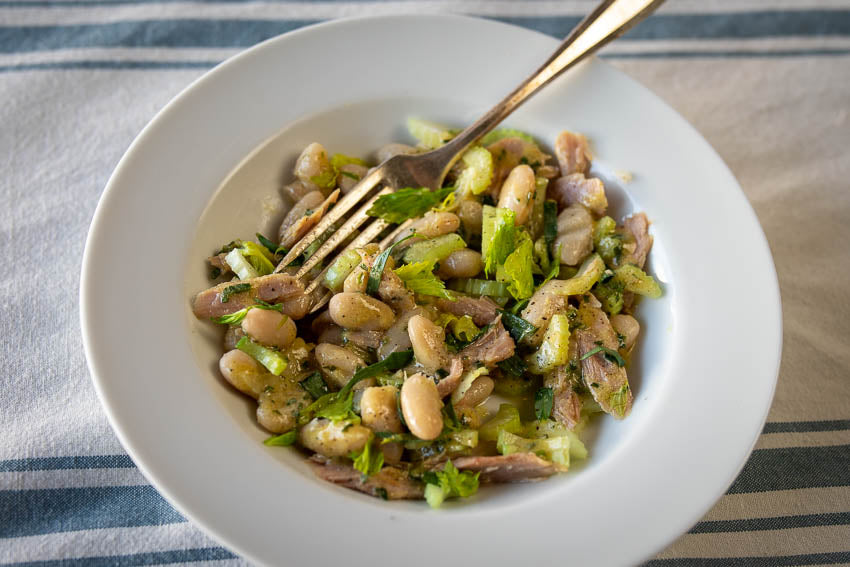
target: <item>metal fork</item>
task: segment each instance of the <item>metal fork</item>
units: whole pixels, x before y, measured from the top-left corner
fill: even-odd
[[[303,264],[295,274],[295,278],[303,278],[370,219],[374,219],[340,253],[366,245],[379,236],[389,225],[386,221],[368,216],[367,212],[379,197],[402,187],[425,187],[435,190],[440,188],[450,169],[469,147],[494,128],[524,102],[556,77],[631,28],[655,10],[665,0],[603,0],[597,8],[577,25],[560,46],[540,68],[479,119],[441,147],[421,154],[394,156],[373,169],[323,217],[319,223],[290,249],[274,271],[281,272],[309,246],[328,231],[364,199],[363,203]],[[383,249],[409,225],[409,221],[402,224],[382,240],[379,246]],[[327,267],[306,286],[306,293],[312,293],[321,283]],[[327,302],[332,294],[328,292],[312,306],[311,312],[315,312]]]

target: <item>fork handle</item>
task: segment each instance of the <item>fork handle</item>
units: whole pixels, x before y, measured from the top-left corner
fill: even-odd
[[[587,57],[612,40],[624,33],[654,11],[665,0],[603,0],[595,10],[580,22],[559,47],[541,67],[524,81],[519,86],[474,123],[459,134],[444,146],[446,153],[460,156],[462,151],[472,145],[496,126],[524,102],[549,82],[574,65]]]

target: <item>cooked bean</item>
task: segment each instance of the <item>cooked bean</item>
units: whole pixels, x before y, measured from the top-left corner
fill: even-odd
[[[447,257],[441,261],[437,275],[444,279],[457,278],[471,278],[475,276],[480,272],[482,267],[481,254],[478,252],[468,248],[464,248],[453,252]]]
[[[295,180],[293,182],[283,186],[281,190],[283,194],[287,196],[293,204],[296,203],[307,194],[316,189],[306,187],[301,181]]]
[[[241,323],[242,330],[253,339],[262,344],[283,349],[290,345],[295,338],[297,330],[295,323],[291,318],[276,311],[261,309],[250,309]]]
[[[640,324],[635,318],[630,315],[624,314],[617,314],[610,317],[610,322],[616,332],[624,337],[625,350],[630,350],[634,344],[640,331]]]
[[[449,357],[445,343],[445,330],[422,315],[417,315],[410,318],[408,322],[408,332],[416,360],[420,364],[430,373],[434,373],[437,369],[449,367]]]
[[[225,379],[238,390],[255,398],[259,396],[264,386],[264,368],[253,358],[242,351],[233,349],[227,352],[222,356],[219,362],[220,371]]]
[[[355,425],[345,421],[335,423],[331,420],[320,418],[316,418],[304,426],[299,432],[299,441],[301,445],[311,450],[328,457],[340,457],[347,456],[352,452],[361,450],[369,440],[373,432],[368,428],[358,424]]]
[[[423,440],[432,440],[437,438],[442,431],[443,423],[441,410],[443,405],[436,386],[433,381],[420,372],[407,378],[402,385],[400,397],[402,412],[406,423],[412,434]]]
[[[244,335],[241,327],[237,326],[229,326],[225,334],[223,343],[225,351],[227,351],[235,349],[238,342]]]
[[[315,356],[317,362],[321,368],[323,373],[330,383],[338,388],[342,388],[347,383],[357,370],[366,366],[366,362],[350,350],[343,347],[328,343],[322,343],[317,346],[315,350]]]
[[[340,327],[334,324],[323,327],[323,328],[318,335],[317,340],[318,343],[328,343],[340,346],[344,346],[345,342],[343,334],[344,330]]]
[[[428,238],[433,238],[457,231],[460,225],[460,220],[458,216],[453,213],[432,211],[427,213],[421,218],[413,222],[408,229],[399,234],[395,240],[397,241],[411,234],[416,233]],[[413,238],[404,243],[406,245],[420,239]]]
[[[257,416],[259,424],[274,433],[282,433],[294,428],[298,412],[311,402],[309,396],[292,377],[274,376],[247,354],[239,350],[231,350],[223,355],[219,363],[220,370],[225,379],[238,390],[258,400]]]
[[[306,187],[327,189],[334,185],[335,179],[327,152],[321,144],[317,143],[310,143],[302,152],[297,159],[294,170],[294,174]]]
[[[483,214],[483,206],[478,200],[465,200],[460,203],[458,211],[459,218],[467,234],[481,234],[482,230]]]
[[[536,189],[536,184],[534,172],[530,166],[523,164],[513,168],[502,185],[499,196],[498,207],[512,209],[516,214],[516,225],[522,225],[526,223],[530,215],[533,204],[533,199]]]
[[[320,206],[325,199],[321,192],[314,190],[305,195],[299,200],[295,204],[284,219],[279,229],[278,236],[279,242],[286,234],[288,229],[292,226],[310,210],[314,209]]]
[[[387,432],[400,433],[402,429],[401,421],[398,415],[396,397],[398,390],[395,386],[384,386],[382,387],[371,387],[364,390],[360,402],[360,412],[363,424],[377,432]]]
[[[394,314],[390,307],[384,303],[362,293],[350,292],[343,292],[333,296],[329,303],[330,316],[336,324],[344,328],[372,330],[386,330],[391,326],[394,320]]]
[[[343,165],[339,168],[340,174],[338,178],[338,185],[343,193],[347,193],[368,173],[368,168],[365,166],[353,163]]]
[[[474,407],[488,398],[495,386],[493,379],[488,376],[484,375],[476,378],[464,394],[462,398],[457,402],[456,406],[461,407]]]
[[[414,146],[412,146],[400,143],[390,143],[379,148],[376,153],[378,164],[388,159],[397,155],[411,155],[419,152]]]

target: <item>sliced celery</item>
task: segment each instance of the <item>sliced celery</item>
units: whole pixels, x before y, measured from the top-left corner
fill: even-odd
[[[493,174],[493,161],[492,154],[487,150],[479,146],[470,149],[462,156],[461,161],[465,167],[457,179],[455,186],[460,195],[466,195],[470,194],[477,195],[485,191],[489,186],[491,182]]]
[[[499,435],[502,430],[512,433],[518,433],[523,430],[519,412],[517,408],[511,404],[503,403],[494,417],[482,425],[479,429],[479,439],[487,441],[496,441]]]
[[[403,259],[406,264],[412,264],[420,262],[425,262],[434,264],[446,258],[453,252],[465,248],[466,244],[459,235],[453,233],[440,236],[435,238],[417,242],[409,246],[404,253]]]
[[[225,261],[238,278],[242,280],[259,277],[259,273],[248,261],[243,255],[241,249],[235,248],[225,255]]]
[[[351,249],[339,256],[329,268],[324,277],[324,285],[330,290],[336,293],[342,290],[345,278],[354,270],[361,261],[359,253],[355,250]]]
[[[570,331],[568,317],[563,314],[554,314],[551,319],[547,328],[543,341],[537,351],[528,357],[529,369],[532,373],[542,374],[567,363]]]
[[[586,259],[581,266],[575,276],[567,280],[559,281],[554,280],[547,285],[555,284],[553,291],[561,295],[580,295],[588,292],[599,279],[605,269],[605,264],[598,254],[593,254]]]
[[[409,133],[418,141],[420,145],[428,149],[434,149],[440,147],[455,136],[453,131],[447,127],[434,122],[415,118],[408,118],[407,125]]]
[[[279,376],[286,368],[288,364],[287,357],[278,351],[263,346],[251,340],[247,336],[243,336],[236,345],[236,348],[244,352],[252,357],[259,362],[273,374]]]
[[[634,293],[652,298],[659,298],[662,294],[661,288],[655,279],[636,266],[628,264],[615,270],[615,278],[623,283],[626,290]]]
[[[509,294],[507,284],[497,281],[468,278],[451,280],[449,287],[453,290],[461,292],[469,295],[486,296],[497,298],[508,298]]]

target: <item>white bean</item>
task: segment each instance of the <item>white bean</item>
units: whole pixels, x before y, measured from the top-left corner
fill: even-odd
[[[307,187],[314,188],[328,188],[334,185],[335,179],[330,178],[333,171],[327,152],[321,144],[315,142],[308,145],[302,152],[297,159],[294,170],[295,176]],[[314,180],[323,178],[328,177],[331,183],[325,183],[320,187]]]
[[[310,450],[328,457],[343,457],[353,452],[362,450],[372,435],[372,431],[367,427],[358,424],[354,425],[345,421],[335,423],[331,420],[320,418],[316,418],[304,426],[299,432],[299,441],[301,445]]]
[[[445,344],[445,333],[443,328],[437,325],[422,315],[417,315],[410,318],[408,322],[408,332],[416,360],[420,364],[430,373],[434,373],[437,369],[449,367],[449,356]]]
[[[443,405],[436,386],[433,381],[420,372],[407,378],[403,383],[400,396],[402,411],[406,423],[412,434],[423,440],[432,440],[437,438],[442,431],[443,423],[441,410]]]
[[[405,237],[415,233],[419,234],[428,238],[433,238],[457,231],[460,225],[460,220],[458,216],[453,213],[432,211],[427,213],[421,218],[413,222],[408,229],[399,234],[395,240],[397,241]],[[405,242],[405,245],[419,239],[413,238]]]
[[[242,330],[254,340],[265,345],[284,349],[290,345],[295,338],[297,330],[294,322],[291,318],[276,311],[261,309],[250,309],[241,323]]]
[[[499,196],[498,207],[512,209],[516,214],[516,224],[521,225],[526,223],[530,215],[533,204],[533,200],[536,189],[536,184],[534,172],[530,166],[523,164],[513,168],[502,185]]]
[[[398,317],[391,327],[385,332],[383,341],[378,350],[378,355],[380,359],[384,359],[392,353],[410,348],[411,344],[408,331],[408,325],[409,319],[416,315],[420,315],[425,314],[425,310],[417,305],[414,309],[400,313]]]
[[[377,432],[388,432],[398,433],[402,432],[402,424],[398,415],[396,397],[398,390],[395,386],[384,386],[382,387],[371,387],[364,390],[360,402],[360,412],[363,424]]]
[[[352,329],[377,330],[386,330],[391,326],[394,320],[393,310],[385,303],[361,293],[349,292],[334,294],[329,303],[329,310],[332,320],[341,327]]]
[[[317,346],[315,350],[315,356],[317,362],[321,368],[323,373],[330,382],[338,388],[342,388],[347,383],[357,370],[366,366],[366,362],[350,350],[343,347],[328,343],[322,343]]]
[[[242,351],[234,349],[225,353],[219,361],[219,368],[225,380],[240,391],[255,398],[258,397],[265,385],[264,376],[264,368],[253,358]]]
[[[454,251],[450,255],[440,262],[440,266],[437,273],[442,279],[459,278],[472,278],[480,273],[482,266],[481,253],[468,248]]]

